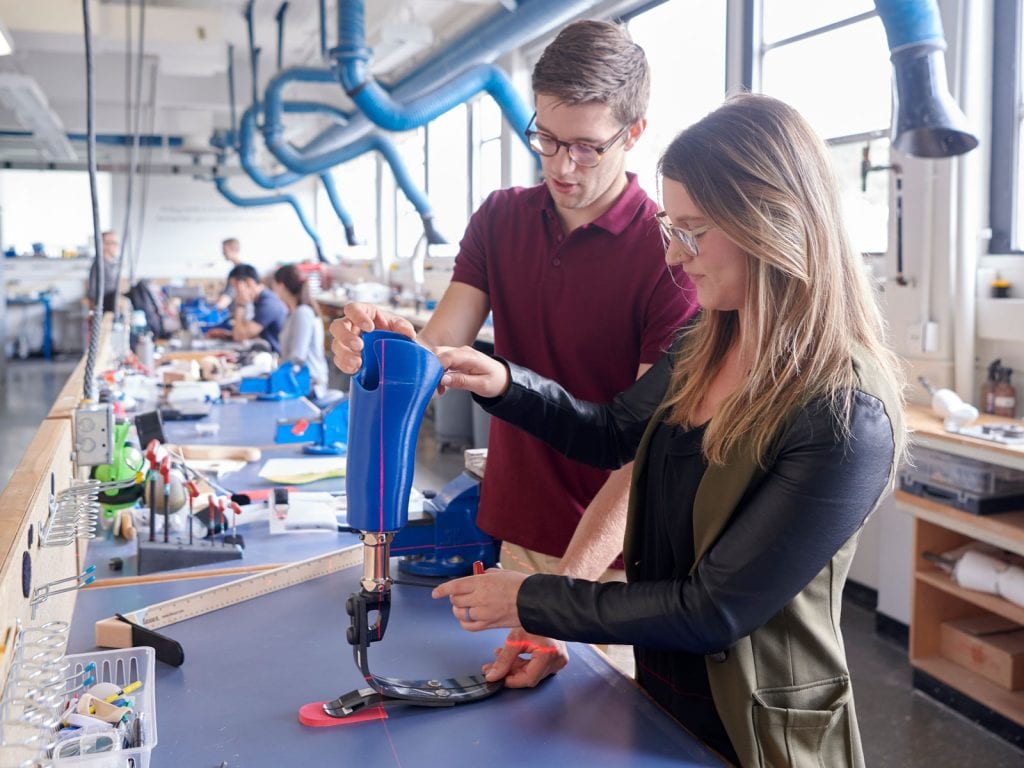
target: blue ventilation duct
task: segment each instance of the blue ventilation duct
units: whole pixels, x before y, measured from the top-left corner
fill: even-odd
[[[307,157],[283,139],[282,115],[290,111],[283,97],[284,87],[293,82],[336,83],[337,79],[331,69],[321,68],[294,67],[283,71],[270,80],[265,93],[263,134],[266,145],[273,155],[292,172],[300,176],[318,174],[370,151],[378,151],[389,165],[397,184],[420,215],[428,244],[447,243],[447,239],[434,226],[432,208],[423,192],[418,188],[409,173],[404,162],[391,141],[376,131],[366,119],[360,116],[353,116],[348,123],[362,123],[362,130],[353,142],[342,148],[313,157]]]
[[[913,156],[936,158],[950,157],[965,153],[978,146],[978,139],[968,130],[966,118],[950,94],[948,88],[944,55],[946,44],[936,0],[875,0],[875,5],[885,29],[895,73],[898,104],[893,133],[893,145],[901,151]]]
[[[589,10],[593,4],[587,0],[520,0],[513,11],[502,9],[456,39],[388,90],[390,99],[398,103],[420,98],[424,92],[444,89],[448,81],[475,65],[490,61],[533,40],[551,30],[561,26]],[[301,149],[274,155],[293,171],[304,167],[321,168],[332,164],[329,160],[345,145],[358,139],[370,129],[370,121],[361,116],[354,116],[347,126],[331,126]]]
[[[353,222],[349,214],[342,204],[332,177],[329,171],[324,171],[319,176],[326,192],[329,200],[336,214],[343,225],[348,245],[353,246],[361,244],[356,235]]]
[[[240,164],[252,181],[265,189],[273,190],[295,183],[307,175],[288,171],[269,176],[255,164],[255,146],[257,109],[251,106],[243,113],[238,134],[237,148]],[[348,245],[358,245],[359,241],[356,235],[352,218],[341,202],[335,184],[327,171],[320,173],[320,179],[326,191],[331,204],[343,227]],[[284,113],[312,113],[327,114],[343,122],[348,119],[348,115],[335,107],[312,102],[285,102]]]
[[[521,140],[526,143],[525,132],[532,113],[515,91],[510,80],[502,71],[492,64],[477,64],[445,81],[432,91],[402,103],[394,98],[369,75],[368,64],[371,53],[365,42],[364,4],[362,0],[340,0],[338,24],[338,46],[330,52],[336,63],[339,79],[346,93],[372,122],[390,131],[409,130],[425,124],[483,91],[492,96]]]

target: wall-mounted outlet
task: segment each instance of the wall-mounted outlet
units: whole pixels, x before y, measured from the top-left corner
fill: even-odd
[[[907,337],[908,353],[913,354],[918,354],[924,351],[924,324],[919,323],[912,323],[907,326]]]
[[[939,324],[934,321],[928,321],[923,324],[923,351],[927,353],[933,353],[938,351],[939,347]]]
[[[107,403],[82,405],[74,411],[74,435],[73,461],[78,467],[93,466],[112,463],[113,455],[113,412],[111,404]]]

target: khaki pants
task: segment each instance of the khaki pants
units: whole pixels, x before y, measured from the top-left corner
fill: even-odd
[[[560,558],[541,553],[503,541],[500,556],[500,563],[503,568],[529,574],[540,573],[556,573],[560,563]],[[632,678],[635,674],[635,667],[631,645],[594,645],[593,647],[605,655],[611,663]],[[598,578],[599,582],[626,581],[625,572],[620,569],[608,569]]]

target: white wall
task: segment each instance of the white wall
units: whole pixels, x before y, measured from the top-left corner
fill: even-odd
[[[894,246],[874,272],[886,278],[881,299],[894,346],[908,363],[908,400],[927,404],[929,398],[916,377],[924,375],[936,386],[957,388],[966,399],[975,400],[980,373],[993,357],[1002,356],[1007,364],[1024,364],[1024,344],[974,338],[977,267],[992,266],[992,259],[983,255],[987,249],[989,140],[990,136],[991,49],[991,4],[938,0],[948,47],[946,57],[950,89],[963,107],[970,126],[982,142],[978,148],[959,158],[934,160],[906,157],[894,151],[892,161],[903,166],[903,273],[908,285],[897,284]],[[872,523],[878,530],[866,529],[851,572],[854,579],[878,588],[878,612],[909,624],[912,562],[912,518],[890,498],[876,513]],[[922,349],[915,329],[926,320],[939,327],[935,349]],[[890,243],[896,244],[894,216],[890,224]],[[1024,289],[1024,259],[1019,283]]]
[[[235,206],[220,195],[212,182],[180,176],[155,176],[150,177],[139,262],[136,268],[136,277],[224,277],[229,269],[221,254],[221,241],[229,237],[236,237],[241,241],[243,259],[264,273],[279,263],[300,261],[317,258],[312,242],[289,204],[244,208]],[[313,181],[303,181],[285,190],[297,198],[311,221],[315,221],[315,189]],[[125,208],[125,176],[117,175],[113,185],[113,218],[120,230]],[[243,177],[231,177],[229,183],[231,191],[243,197],[268,196],[276,193],[260,189]],[[137,181],[134,194],[139,201],[141,195]]]

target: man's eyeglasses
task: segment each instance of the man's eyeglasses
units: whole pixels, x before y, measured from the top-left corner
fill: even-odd
[[[530,128],[536,119],[535,112],[525,133],[532,151],[546,157],[552,157],[556,155],[561,147],[565,147],[571,160],[577,165],[583,167],[594,167],[599,164],[604,154],[628,132],[630,126],[625,126],[613,137],[602,146],[593,146],[588,144],[565,142],[557,139],[550,135]]]
[[[710,224],[691,230],[685,229],[671,224],[667,211],[661,211],[655,215],[667,244],[673,239],[682,245],[691,256],[699,256],[698,238],[715,227]]]

